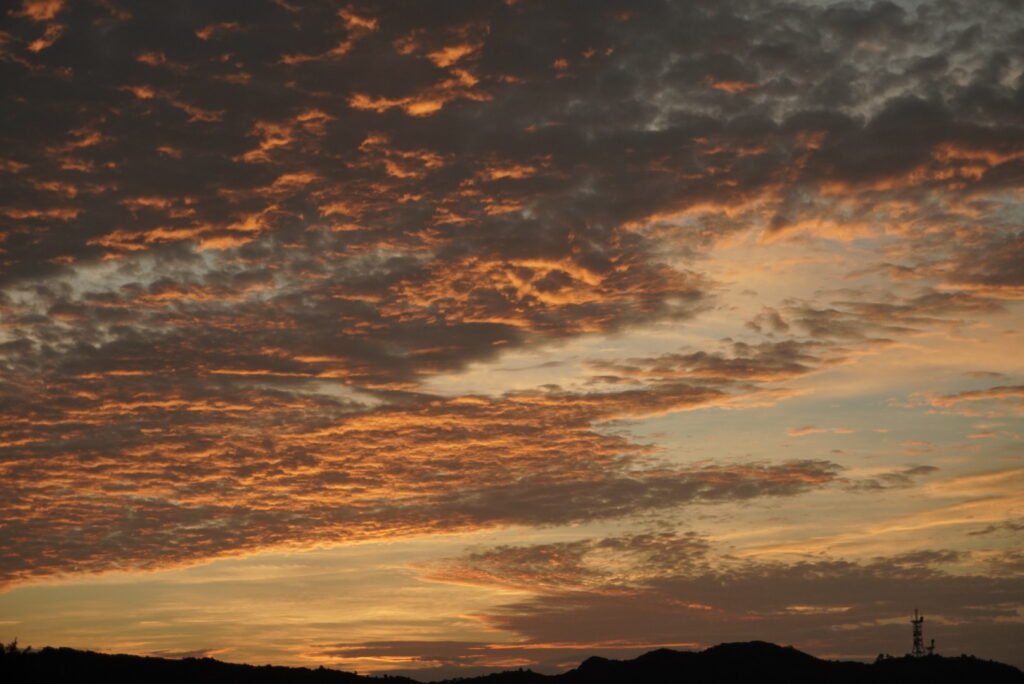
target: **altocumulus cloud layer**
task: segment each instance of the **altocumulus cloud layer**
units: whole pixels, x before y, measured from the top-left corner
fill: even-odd
[[[1012,313],[1024,294],[1020,196],[1024,171],[1024,12],[1022,2],[788,2],[656,0],[380,2],[25,0],[0,19],[0,177],[0,540],[0,582],[7,584],[78,573],[160,568],[249,552],[521,525],[544,527],[615,520],[703,504],[778,500],[824,489],[864,492],[907,487],[939,470],[917,461],[861,477],[843,475],[841,453],[686,463],[618,427],[622,422],[718,407],[741,412],[801,394],[792,384],[915,339],[956,335],[978,317]],[[959,575],[935,568],[964,554],[802,562],[710,561],[705,538],[629,536],[481,552],[427,573],[434,581],[543,588],[545,605],[526,600],[482,620],[540,643],[561,623],[602,625],[609,614],[678,604],[700,630],[756,586],[863,587],[840,602],[848,623],[867,618],[866,592],[898,596],[912,564],[939,593],[967,576],[990,620],[1014,614],[1008,573]],[[580,383],[441,394],[427,384],[504,356],[657,325],[684,328],[721,307],[726,285],[710,266],[714,250],[744,242],[753,250],[825,240],[857,256],[857,270],[839,276],[875,283],[767,302],[715,349],[639,350],[583,361]],[[922,391],[904,400],[918,409],[996,419],[1021,415],[1024,390],[1017,379],[978,370],[975,389]],[[750,611],[815,626],[820,614],[775,596]],[[614,577],[592,560],[616,551],[636,560],[636,573]],[[651,643],[672,641],[659,622],[639,619]],[[851,432],[798,422],[790,436]],[[370,646],[338,645],[321,652],[349,657]],[[373,653],[399,658],[410,642],[394,642]],[[971,436],[1010,435],[998,425]],[[993,531],[1012,524],[988,517]]]

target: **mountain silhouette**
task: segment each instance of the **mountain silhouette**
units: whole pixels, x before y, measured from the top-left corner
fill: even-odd
[[[721,644],[701,652],[690,652],[661,649],[644,654],[632,660],[621,661],[595,657],[585,660],[578,668],[554,677],[561,684],[606,684],[632,682],[640,684],[777,684],[816,684],[826,682],[830,684],[915,684],[951,684],[955,682],[1024,683],[1024,673],[1012,666],[967,656],[951,658],[941,656],[889,658],[880,659],[871,664],[856,662],[822,660],[791,647],[783,647],[762,641]]]
[[[1024,684],[1024,673],[1012,666],[969,656],[881,657],[873,663],[823,660],[794,649],[760,641],[722,644],[699,652],[659,649],[630,660],[615,660],[594,656],[583,661],[578,667],[558,675],[545,675],[526,670],[510,671],[481,676],[443,680],[449,684],[651,684],[785,684],[950,684],[955,683]],[[413,679],[385,675],[365,676],[330,669],[230,664],[210,658],[170,659],[128,655],[111,655],[65,648],[45,648],[38,651],[0,651],[0,681],[27,684],[62,682],[70,684],[170,684],[363,684],[382,681],[391,684],[420,684]]]

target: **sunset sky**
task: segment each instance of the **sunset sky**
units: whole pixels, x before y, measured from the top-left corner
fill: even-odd
[[[0,639],[30,645],[410,674],[425,680],[522,666],[556,673],[593,654],[624,658],[661,646],[691,649],[753,638],[788,644],[822,657],[861,659],[909,651],[914,607],[942,655],[972,654],[1024,666],[1024,5],[1021,0],[362,0],[18,0],[0,19]]]

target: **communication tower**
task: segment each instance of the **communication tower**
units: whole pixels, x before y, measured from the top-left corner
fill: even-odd
[[[919,616],[917,607],[915,613],[914,617],[911,621],[913,628],[913,647],[911,655],[915,657],[926,656],[926,650],[923,643],[922,627],[924,619],[924,616]]]

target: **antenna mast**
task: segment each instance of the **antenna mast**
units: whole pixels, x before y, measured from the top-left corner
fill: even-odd
[[[923,643],[922,628],[924,617],[918,615],[918,609],[915,607],[915,615],[911,622],[913,629],[913,647],[911,655],[915,657],[926,656],[926,650]]]

